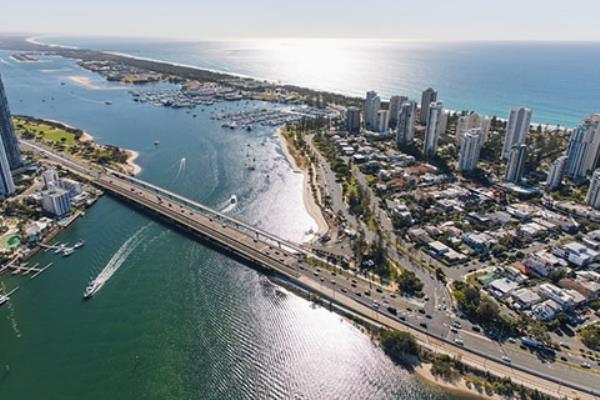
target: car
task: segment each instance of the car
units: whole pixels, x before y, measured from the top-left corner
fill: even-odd
[[[412,308],[408,307],[407,306],[407,311],[411,312],[414,310]]]
[[[364,293],[366,296],[370,296],[371,294],[370,290],[365,290]]]
[[[336,281],[332,279],[331,282],[332,285],[336,285]]]
[[[322,271],[318,268],[316,268],[317,273],[318,272],[320,272]]]
[[[425,296],[424,298],[424,302],[425,300],[426,302],[430,300],[430,297],[429,296]]]
[[[561,356],[560,359],[565,362],[569,361],[568,360],[565,356]]]
[[[340,290],[342,291],[340,292],[347,293],[347,289],[345,288],[341,288]]]
[[[422,322],[418,324],[423,328],[426,329],[428,328],[426,323]]]
[[[351,286],[355,288],[358,286],[354,283],[352,283]]]
[[[357,291],[356,293],[355,291],[355,295],[358,297],[361,297],[363,295],[361,293]]]
[[[502,359],[505,363],[511,363],[511,359],[509,357],[505,356],[503,356]]]
[[[299,265],[299,269],[304,270],[304,267],[301,265]]]
[[[582,362],[580,365],[582,368],[589,369],[591,368],[591,365],[590,364],[586,362]]]
[[[375,301],[374,303],[373,301],[372,307],[376,309],[380,308],[379,307],[379,303]]]
[[[320,275],[316,272],[313,272],[313,275],[317,277]]]
[[[566,343],[562,342],[560,342],[559,345],[564,348],[569,349],[570,349],[570,345]]]
[[[457,334],[459,332],[457,328],[453,327],[451,327],[450,330],[451,332]]]
[[[390,293],[390,297],[395,299],[397,296],[396,295],[392,293],[391,295]]]
[[[432,319],[432,315],[428,314],[427,314],[424,316],[428,319]]]
[[[397,314],[397,310],[393,307],[387,307],[387,311],[391,314],[395,315]]]
[[[509,342],[513,344],[515,344],[517,342],[516,338],[510,337],[508,338],[508,342]]]
[[[473,326],[472,329],[473,331],[477,332],[481,332],[481,328],[477,326]]]
[[[404,315],[400,315],[398,318],[402,321],[406,321],[406,316]]]
[[[353,279],[351,280],[352,284],[355,284],[356,286],[357,282],[357,281]]]
[[[462,340],[463,339],[457,338],[454,340],[455,344],[462,346],[464,346],[464,341]]]
[[[335,271],[332,271],[331,274],[332,276],[336,276],[337,275]]]
[[[382,293],[382,289],[380,288],[376,288],[375,290],[377,291],[375,292]]]
[[[417,311],[421,314],[425,314],[426,313],[425,309],[420,309]]]
[[[326,280],[322,277],[320,277],[320,281],[323,282]]]

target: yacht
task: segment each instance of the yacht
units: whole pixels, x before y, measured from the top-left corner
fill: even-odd
[[[74,253],[75,249],[72,247],[68,247],[63,250],[63,256],[65,257],[69,256]]]
[[[9,296],[2,294],[0,294],[0,305],[2,305],[8,301],[10,299]]]
[[[92,297],[97,291],[100,287],[100,281],[97,280],[99,279],[95,279],[91,281],[90,281],[83,294],[83,298],[86,300]]]

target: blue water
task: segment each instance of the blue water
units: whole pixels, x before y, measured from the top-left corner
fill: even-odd
[[[139,40],[60,37],[44,37],[38,41],[118,52],[190,65],[352,95],[361,96],[368,90],[375,89],[385,98],[400,93],[420,100],[420,92],[429,86],[436,88],[447,108],[459,110],[475,110],[481,113],[506,117],[509,107],[521,105],[534,109],[534,122],[574,126],[586,113],[600,111],[600,43],[438,43],[362,40],[272,40],[205,42],[177,42],[154,40]]]
[[[81,218],[55,239],[64,243],[84,239],[87,245],[66,258],[43,252],[30,261],[44,265],[54,261],[54,266],[34,280],[5,273],[0,279],[8,288],[21,287],[8,304],[0,307],[0,399],[243,399],[354,399],[445,400],[453,398],[421,386],[410,373],[394,365],[368,337],[336,315],[272,284],[264,275],[164,225],[107,195],[103,197]],[[0,51],[0,69],[13,112],[60,120],[94,134],[97,140],[140,151],[141,177],[216,208],[292,240],[303,240],[315,223],[304,209],[302,175],[293,172],[272,129],[257,126],[252,132],[224,129],[209,116],[214,112],[233,111],[252,106],[273,106],[255,102],[226,102],[190,111],[135,103],[128,91],[132,87],[104,80],[101,76],[78,68],[73,60],[44,56],[36,63],[19,63],[10,58],[12,52]],[[114,273],[93,300],[84,303],[80,297],[88,281],[108,265]],[[248,152],[256,159],[256,171],[247,170]],[[228,198],[235,193],[239,201],[232,210]]]

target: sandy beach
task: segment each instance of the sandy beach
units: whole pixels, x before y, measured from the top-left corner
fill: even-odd
[[[297,165],[295,160],[289,152],[287,140],[283,136],[280,128],[278,128],[276,132],[281,144],[284,153],[294,172],[303,174],[303,199],[305,208],[309,214],[315,221],[318,227],[316,234],[321,235],[325,234],[330,229],[323,215],[320,207],[316,202],[312,193],[309,182],[310,177],[307,170],[301,168]]]
[[[414,369],[415,376],[422,382],[427,385],[433,386],[442,389],[446,392],[453,393],[461,397],[476,399],[502,399],[502,397],[495,395],[489,396],[483,392],[480,392],[473,388],[469,388],[466,384],[465,380],[461,377],[455,382],[448,382],[431,374],[431,364],[422,364]]]
[[[72,82],[75,83],[81,86],[83,86],[89,89],[95,90],[99,90],[104,89],[103,87],[99,86],[93,84],[91,78],[84,76],[72,75],[67,78]]]
[[[127,149],[125,150],[128,154],[128,157],[126,163],[126,167],[125,167],[132,175],[137,176],[142,170],[141,166],[138,165],[135,161],[139,156],[139,152],[132,150]]]
[[[130,173],[135,176],[142,172],[142,167],[134,162],[140,155],[138,151],[127,149],[122,149],[128,153],[128,157],[126,162],[125,169]],[[82,142],[95,142],[94,137],[89,133],[84,130],[80,140]],[[79,129],[72,126],[61,121],[49,119],[44,119],[47,121],[62,125],[68,128],[75,129]]]

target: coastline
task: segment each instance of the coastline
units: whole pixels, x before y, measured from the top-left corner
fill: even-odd
[[[441,389],[445,392],[455,394],[461,397],[477,400],[501,399],[503,398],[495,394],[491,396],[468,387],[463,377],[459,377],[456,382],[448,382],[433,375],[431,371],[432,364],[422,364],[414,368],[413,373],[418,380],[425,385],[431,386],[437,389]]]
[[[281,147],[292,169],[296,173],[301,173],[303,176],[303,200],[305,208],[308,213],[316,223],[318,228],[316,233],[314,232],[316,239],[316,235],[323,235],[329,231],[329,227],[323,215],[321,208],[315,201],[309,181],[310,177],[307,170],[299,167],[288,149],[288,143],[281,131],[281,128],[277,128],[276,131],[277,136],[280,141]]]
[[[47,47],[51,50],[80,51],[90,51],[111,56],[120,57],[126,59],[166,65],[176,67],[226,76],[234,78],[247,79],[259,82],[265,82],[303,89],[319,93],[329,93],[351,99],[354,98],[362,98],[360,94],[356,94],[349,92],[315,88],[278,80],[267,77],[254,76],[231,71],[200,66],[184,63],[149,57],[139,56],[127,53],[107,50],[91,50],[75,46],[45,43],[39,40],[46,36],[32,36],[24,39],[25,42],[34,46]],[[530,125],[533,127],[540,125],[542,129],[555,130],[570,130],[575,127],[567,124],[531,121]],[[492,113],[482,113],[475,109],[468,109],[470,111],[491,117],[495,116],[500,121],[507,122],[509,118]],[[462,110],[446,108],[447,111],[457,113]]]
[[[136,176],[141,173],[143,169],[140,165],[135,162],[140,155],[139,151],[123,148],[121,149],[129,155],[124,165],[125,170],[133,176]],[[93,135],[86,131],[82,129],[82,135],[79,140],[82,142],[87,142],[96,143]],[[43,120],[54,123],[59,124],[71,129],[79,129],[72,126],[62,121],[50,119],[43,119]]]

